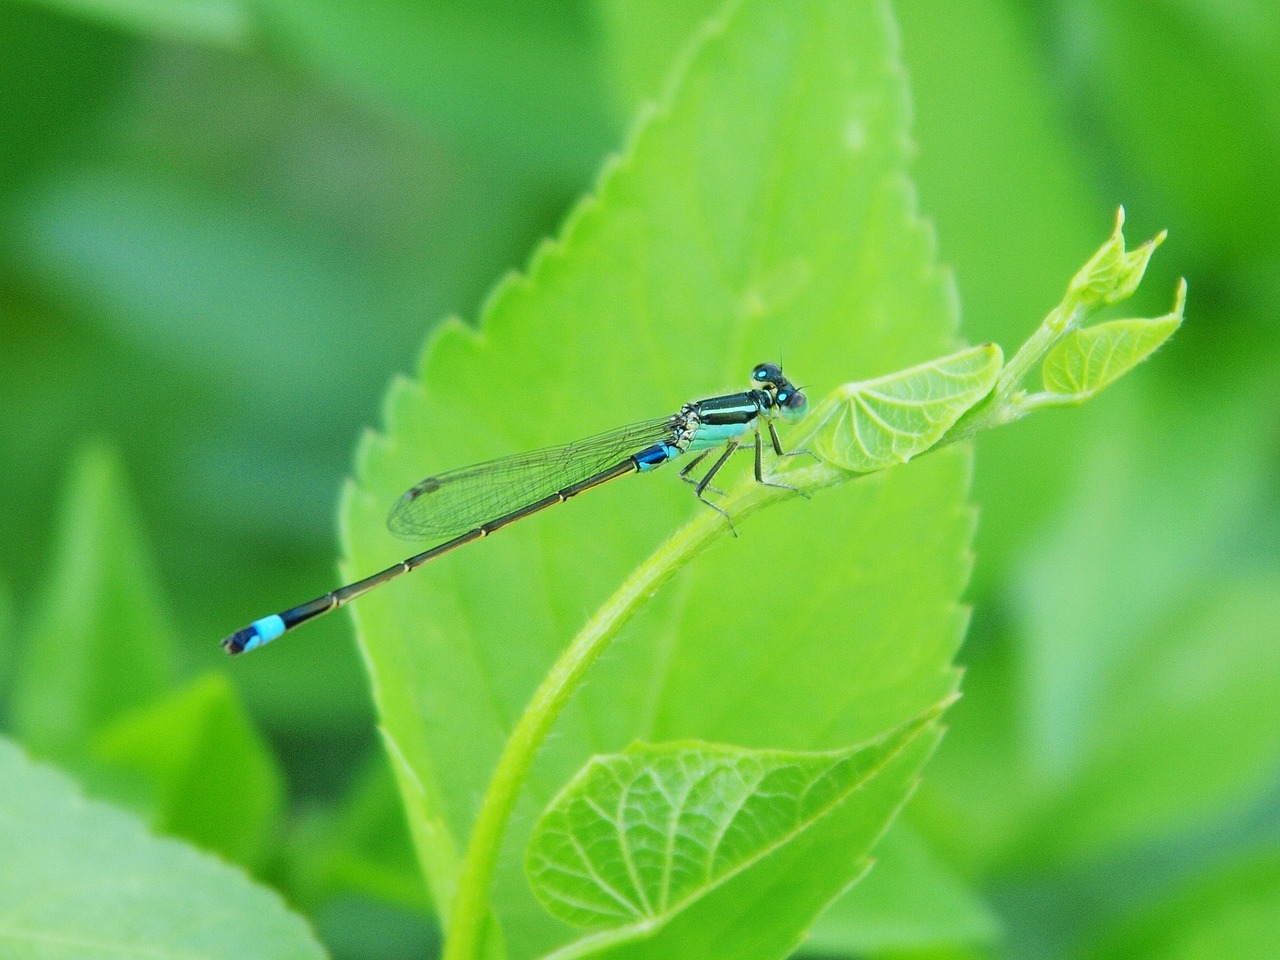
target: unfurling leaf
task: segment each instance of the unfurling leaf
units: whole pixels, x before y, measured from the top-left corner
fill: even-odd
[[[1181,326],[1187,284],[1183,281],[1178,287],[1174,309],[1167,315],[1152,319],[1135,318],[1112,321],[1073,331],[1047,355],[1042,370],[1044,389],[1050,393],[1070,398],[1070,402],[1079,403],[1088,400],[1148,357]]]
[[[814,415],[819,425],[811,445],[823,459],[845,470],[862,473],[879,470],[905,462],[935,445],[963,414],[990,393],[1001,369],[1003,356],[999,346],[990,343],[967,349],[881,378],[846,385],[835,392]]]
[[[1093,256],[1077,273],[1069,285],[1066,303],[1091,309],[1119,302],[1131,296],[1140,283],[1154,250],[1162,243],[1167,235],[1163,232],[1131,251],[1126,251],[1123,230],[1125,220],[1124,207],[1119,207],[1112,234]]]
[[[624,753],[595,757],[550,805],[537,824],[527,854],[526,869],[538,899],[556,917],[577,926],[599,928],[660,924],[735,874],[799,836],[859,790],[935,721],[937,708],[868,744],[825,752],[770,751],[695,742],[634,746]]]

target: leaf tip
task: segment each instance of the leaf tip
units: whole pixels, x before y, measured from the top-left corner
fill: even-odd
[[[1167,229],[1130,251],[1126,249],[1123,228],[1125,221],[1124,206],[1117,208],[1114,228],[1110,236],[1071,281],[1068,290],[1068,304],[1073,302],[1080,307],[1093,307],[1120,302],[1132,295],[1141,281],[1153,253],[1167,238]]]

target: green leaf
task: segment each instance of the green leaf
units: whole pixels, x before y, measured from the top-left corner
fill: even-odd
[[[255,25],[249,5],[243,0],[30,0],[60,13],[81,17],[149,37],[187,42],[239,47],[248,44]]]
[[[1108,846],[1132,844],[1211,818],[1270,789],[1277,740],[1274,696],[1280,585],[1271,556],[1260,570],[1254,555],[1258,505],[1269,502],[1273,468],[1266,441],[1276,393],[1272,371],[1231,395],[1218,384],[1147,381],[1099,425],[1068,508],[1029,557],[1019,581],[1013,616],[1018,625],[1017,668],[1008,678],[1024,684],[1022,718],[1026,772],[1038,783],[1038,808],[1024,813],[1018,859],[1036,864],[1091,855]]]
[[[1276,944],[1280,941],[1280,851],[1271,847],[1186,884],[1180,891],[1109,933],[1100,942],[1082,954],[1088,960],[1251,960],[1268,960],[1275,955]]]
[[[819,753],[750,750],[738,747],[699,743],[634,745],[624,753],[593,758],[550,805],[534,827],[525,866],[536,896],[551,913],[575,926],[593,928],[629,927],[649,933],[739,872],[796,838],[853,796],[923,729],[930,718],[903,727],[873,744]]]
[[[405,489],[431,472],[588,435],[744,382],[753,364],[785,354],[787,370],[817,396],[841,383],[926,361],[955,349],[956,304],[905,175],[909,146],[906,92],[886,8],[833,1],[801,6],[752,1],[718,24],[694,54],[670,104],[650,118],[555,242],[536,255],[527,275],[502,284],[486,306],[479,333],[451,323],[430,343],[417,381],[395,382],[386,400],[387,433],[364,443],[342,515],[347,575],[363,575],[401,558],[405,548],[385,532],[386,510]],[[557,724],[534,765],[501,852],[493,895],[511,957],[536,956],[572,936],[534,900],[521,869],[529,828],[546,804],[593,754],[620,752],[629,742],[695,739],[760,748],[827,750],[865,741],[917,715],[955,689],[951,662],[966,620],[957,603],[966,579],[973,518],[963,503],[969,470],[966,450],[956,448],[898,470],[760,513],[693,563],[629,622]],[[621,480],[447,557],[353,606],[381,720],[404,763],[397,770],[424,866],[443,911],[456,881],[455,867],[500,751],[535,687],[584,621],[684,521],[704,510],[671,472]],[[793,942],[858,867],[815,846],[807,868],[828,896],[787,899],[775,912]],[[750,483],[746,457],[723,479]],[[761,700],[788,704],[788,710],[759,711]]]
[[[623,116],[635,115],[645,101],[656,101],[662,93],[681,52],[699,38],[700,27],[721,10],[722,0],[690,0],[677,4],[638,4],[624,0],[596,0],[595,6],[601,26],[604,57],[615,100]]]
[[[1053,361],[1046,383],[1081,381],[1081,395],[1051,392],[1028,394],[1023,385],[1034,368],[1041,366],[1056,347],[1076,334],[1085,320],[1105,306],[1130,297],[1140,282],[1152,254],[1164,237],[1163,233],[1131,252],[1126,252],[1123,233],[1124,211],[1120,207],[1111,237],[1076,275],[1063,298],[1000,371],[989,401],[976,410],[948,440],[965,439],[989,428],[1013,422],[1040,407],[1077,403],[1090,397],[1131,368],[1158,345],[1158,337],[1172,334],[1167,324],[1156,323],[1155,341],[1149,331],[1143,332],[1142,321],[1125,322],[1079,340]],[[1174,311],[1164,319],[1179,324],[1185,301],[1185,281],[1179,283]]]
[[[502,0],[367,0],[356,5],[338,0],[266,0],[260,5],[275,40],[317,74],[384,109],[389,107],[430,128],[444,127],[477,141],[491,155],[512,157],[514,169],[535,164],[554,175],[583,179],[612,144],[612,119],[600,95],[589,14],[582,3],[541,0],[513,5]]]
[[[1154,319],[1129,319],[1110,321],[1074,331],[1061,341],[1046,356],[1041,370],[1046,391],[1070,398],[1071,403],[1080,403],[1093,397],[1148,357],[1166,341],[1181,325],[1187,287],[1183,280],[1177,290],[1174,309],[1170,314]]]
[[[813,413],[817,432],[811,444],[822,458],[844,469],[856,472],[872,472],[906,462],[936,444],[964,413],[989,393],[1002,366],[1002,352],[996,344],[985,344],[872,380],[848,384],[838,389],[832,401]]]
[[[326,956],[303,920],[288,911],[276,893],[252,884],[240,871],[178,842],[152,837],[136,819],[104,804],[85,800],[71,781],[55,770],[32,763],[10,742],[0,741],[0,864],[0,955],[28,960],[67,960],[74,957],[241,958],[296,960]]]
[[[1117,212],[1111,236],[1080,269],[1069,284],[1064,302],[1064,313],[1083,307],[1110,305],[1123,301],[1132,295],[1140,283],[1154,251],[1165,239],[1164,232],[1129,252],[1126,247],[1123,231],[1125,213],[1122,206]]]
[[[425,780],[419,775],[393,737],[384,727],[383,738],[405,811],[407,821],[431,897],[438,910],[447,909],[452,903],[461,861],[459,845],[444,819],[442,801],[432,781]]]
[[[1041,861],[1081,856],[1119,844],[1148,841],[1221,811],[1255,801],[1270,789],[1280,748],[1280,704],[1274,694],[1280,687],[1280,577],[1279,573],[1212,587],[1202,586],[1173,615],[1129,647],[1102,679],[1096,705],[1096,719],[1078,734],[1084,754],[1073,776],[1041,811],[1026,842],[1030,853]]]
[[[95,759],[142,779],[152,826],[160,832],[176,836],[250,866],[260,866],[269,852],[281,806],[283,788],[276,762],[223,675],[206,675],[159,702],[121,716],[94,738],[92,749]]]
[[[291,833],[288,846],[290,882],[288,886],[293,897],[309,906],[355,893],[424,913],[430,906],[406,826],[404,806],[386,757],[371,756],[349,792],[332,805],[307,813]]]
[[[86,736],[128,710],[159,695],[168,683],[172,630],[154,568],[127,493],[118,457],[101,443],[84,447],[74,464],[64,497],[54,558],[31,624],[20,640],[21,659],[13,693],[13,726],[35,751],[52,755],[73,755],[82,751]]]
[[[876,773],[845,802],[836,804],[827,815],[807,822],[806,828],[760,858],[744,862],[739,871],[705,888],[697,899],[668,918],[588,934],[547,956],[547,960],[575,960],[587,957],[614,960],[656,960],[676,956],[745,960],[786,956],[800,946],[808,923],[834,896],[864,875],[871,862],[866,856],[898,810],[937,743],[939,731],[927,722],[922,731],[886,751]],[[821,776],[814,785],[819,790],[831,783]],[[753,834],[749,824],[740,838],[747,839]],[[892,742],[902,730],[887,738]]]
[[[924,839],[900,817],[874,849],[875,863],[868,876],[828,907],[815,924],[806,944],[807,952],[836,956],[863,956],[893,951],[895,957],[902,951],[994,942],[999,934],[1001,925],[991,909],[973,889],[932,851]]]
[[[0,579],[0,701],[7,700],[11,665],[16,648],[14,614],[12,595],[8,586],[4,581]]]
[[[943,259],[954,268],[964,312],[966,336],[973,342],[996,341],[1010,348],[1026,336],[1026,318],[1037,316],[1060,297],[1064,279],[1096,242],[1098,202],[1095,185],[1081,162],[1076,132],[1068,129],[1061,105],[1062,80],[1049,76],[1043,34],[1033,7],[994,0],[939,4],[934,0],[895,0],[894,8],[902,27],[904,61],[912,84],[918,158],[911,168],[939,234]],[[1052,510],[1058,493],[1069,480],[1083,426],[1081,418],[1031,418],[1014,431],[988,431],[975,464],[974,498],[983,511],[975,542],[976,564],[970,595],[981,601]]]
[[[1184,238],[1191,238],[1200,253],[1224,262],[1274,256],[1278,240],[1274,226],[1280,216],[1280,199],[1270,187],[1273,171],[1271,159],[1280,149],[1280,12],[1274,4],[1259,0],[1225,4],[1199,0],[1175,4],[1153,19],[1149,6],[1134,0],[1084,0],[1075,14],[1087,28],[1075,35],[1071,56],[1052,59],[1070,75],[1076,110],[1091,117],[1108,143],[1110,158],[1145,206],[1158,207]]]

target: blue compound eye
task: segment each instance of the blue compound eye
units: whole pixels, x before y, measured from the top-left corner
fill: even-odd
[[[784,390],[779,392],[777,397],[779,402],[785,404],[790,396],[789,392]]]
[[[782,373],[780,368],[776,364],[768,363],[763,363],[756,366],[752,372],[752,379],[757,381],[779,383],[782,379]]]

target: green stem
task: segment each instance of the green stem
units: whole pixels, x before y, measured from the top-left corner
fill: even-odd
[[[724,533],[727,525],[722,517],[709,509],[684,526],[633,572],[580,631],[539,686],[508,739],[483,798],[463,862],[447,930],[443,960],[477,960],[489,909],[488,895],[503,837],[529,770],[550,729],[581,682],[583,676],[639,607],[695,555]],[[725,501],[725,507],[740,521],[768,504],[793,496],[792,491],[747,483]],[[806,492],[853,477],[822,463],[787,472],[787,480]]]
[[[1068,300],[1054,309],[1003,368],[989,397],[965,413],[936,446],[940,447],[969,439],[989,429],[1016,421],[1036,407],[1050,405],[1043,402],[1044,394],[1036,394],[1034,401],[1027,397],[1023,384],[1030,373],[1062,338],[1081,325],[1093,309],[1074,300]]]
[[[1063,304],[1051,312],[1033,334],[1007,363],[1001,373],[994,390],[995,398],[1005,402],[1018,389],[1029,374],[1061,338],[1080,325],[1085,316],[1085,310],[1077,304]]]

